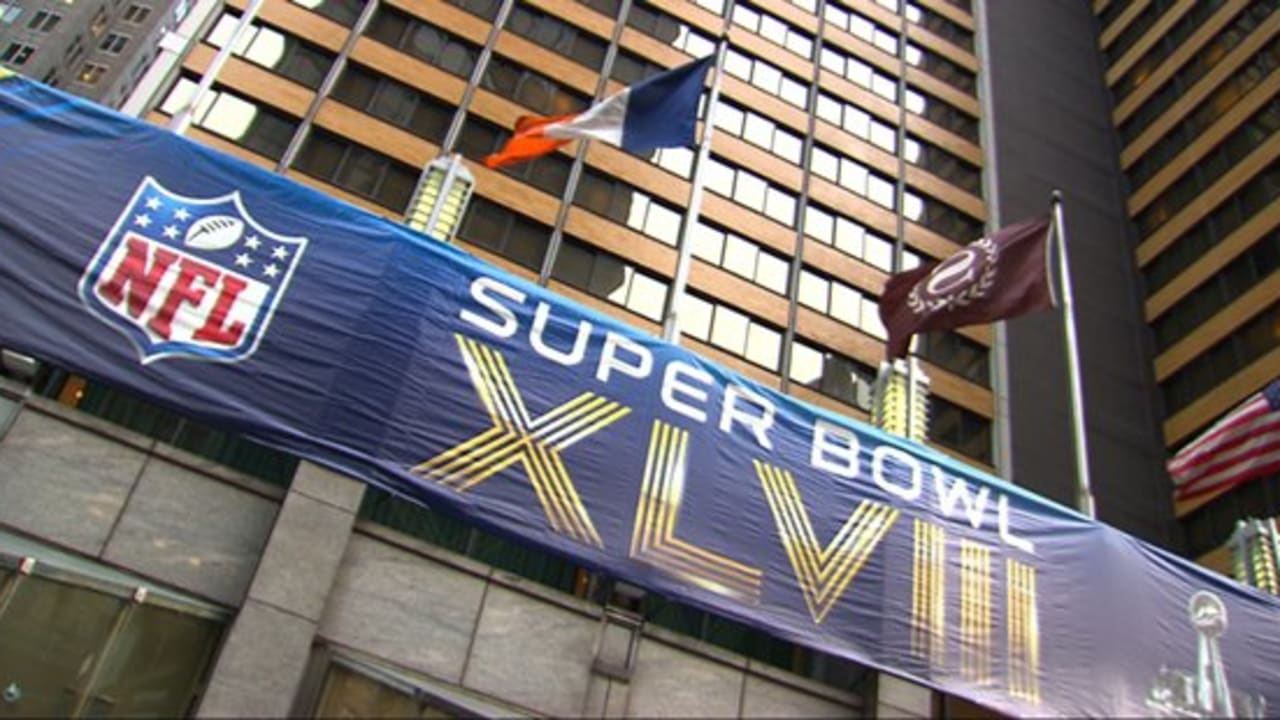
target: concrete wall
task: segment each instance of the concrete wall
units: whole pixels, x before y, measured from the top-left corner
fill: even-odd
[[[24,397],[21,388],[0,379],[0,527],[216,603],[235,612],[197,713],[203,717],[279,717],[311,711],[317,649],[389,669],[432,694],[481,713],[580,716],[848,717],[864,715],[860,698],[659,628],[645,627],[629,681],[594,670],[603,608],[355,518],[363,490],[361,484],[304,462],[286,492],[44,399]],[[927,707],[928,691],[890,683],[895,692],[881,712],[897,716]],[[612,625],[601,654],[614,661],[626,633]]]
[[[989,86],[984,101],[989,197],[1000,225],[1047,213],[1053,188],[1062,189],[1078,325],[1091,475],[1100,520],[1146,540],[1178,551],[1181,542],[1173,521],[1171,486],[1163,467],[1166,453],[1159,434],[1160,418],[1152,373],[1153,341],[1143,318],[1141,281],[1134,262],[1134,239],[1126,210],[1126,185],[1118,165],[1118,138],[1110,120],[1111,106],[1091,3],[1080,1],[983,0],[975,5],[981,28]],[[1062,322],[1055,313],[1040,313],[1007,323],[1007,383],[1012,481],[1075,508],[1075,479]]]

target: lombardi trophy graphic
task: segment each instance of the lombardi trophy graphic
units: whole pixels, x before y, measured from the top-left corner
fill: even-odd
[[[1226,678],[1225,667],[1219,644],[1219,638],[1224,635],[1228,627],[1226,608],[1218,596],[1206,591],[1199,591],[1192,595],[1188,605],[1189,619],[1197,634],[1197,662],[1195,673],[1161,668],[1147,698],[1147,706],[1169,717],[1191,717],[1260,718],[1265,716],[1265,699],[1232,692]]]

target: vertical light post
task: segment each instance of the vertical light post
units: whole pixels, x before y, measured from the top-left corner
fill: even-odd
[[[928,392],[929,378],[921,370],[915,357],[909,359],[881,363],[873,391],[872,423],[881,429],[920,443],[926,442],[928,430]]]
[[[405,224],[411,228],[427,234],[445,242],[451,242],[460,225],[475,186],[474,176],[464,165],[460,154],[454,153],[436,158],[428,164],[422,173],[406,214]]]

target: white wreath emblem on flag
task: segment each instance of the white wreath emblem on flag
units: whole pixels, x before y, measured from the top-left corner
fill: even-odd
[[[983,298],[992,287],[996,276],[999,247],[992,238],[982,238],[936,266],[930,274],[915,285],[907,296],[908,307],[918,315],[967,306],[973,301]],[[940,281],[957,273],[970,278],[960,282],[941,283],[941,290],[932,287]],[[969,274],[976,262],[982,264],[975,279]],[[939,275],[940,271],[945,271],[945,275]],[[962,267],[955,267],[962,262]]]

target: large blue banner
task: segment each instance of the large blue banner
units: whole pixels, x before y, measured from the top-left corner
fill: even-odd
[[[226,427],[658,592],[745,622],[792,641],[886,670],[1014,715],[1261,715],[1280,702],[1280,603],[925,448],[802,403],[385,220],[187,140],[20,78],[0,79],[0,344],[36,355],[219,426]]]

